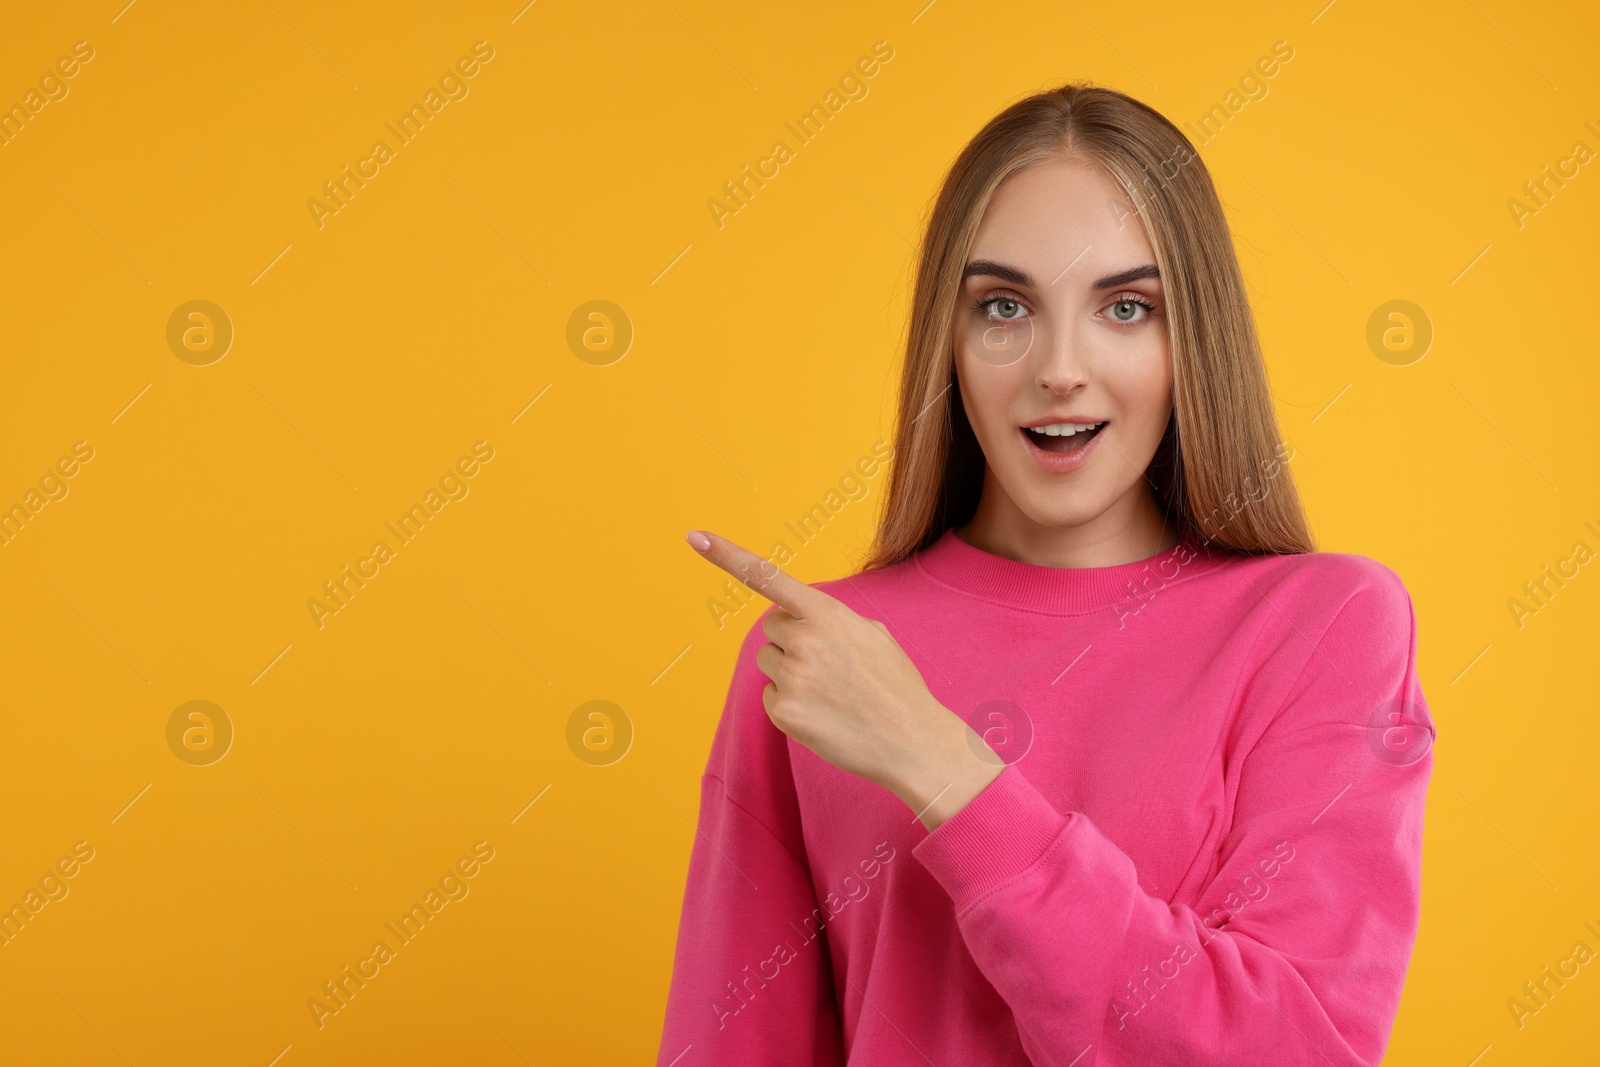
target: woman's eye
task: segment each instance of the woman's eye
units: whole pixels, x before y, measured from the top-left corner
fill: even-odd
[[[990,303],[991,312],[999,319],[1008,321],[1018,318],[1022,315],[1023,309],[1019,302],[1005,298],[997,298]]]
[[[1110,306],[1111,316],[1119,322],[1129,322],[1136,321],[1141,311],[1148,312],[1147,306],[1140,302],[1129,299],[1115,302]]]

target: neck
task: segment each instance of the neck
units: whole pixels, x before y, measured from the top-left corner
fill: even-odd
[[[986,471],[984,486],[976,512],[968,524],[955,530],[956,536],[971,546],[1001,557],[1043,566],[1075,568],[1116,566],[1145,559],[1171,548],[1179,539],[1177,530],[1166,520],[1143,479],[1125,495],[1099,516],[1075,525],[1058,526],[1038,523],[1023,512],[999,485],[992,472]]]

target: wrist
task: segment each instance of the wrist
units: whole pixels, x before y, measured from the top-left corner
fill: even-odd
[[[997,753],[963,721],[946,709],[951,728],[943,732],[943,738],[925,763],[905,769],[906,773],[890,788],[907,806],[930,833],[961,810],[1004,770],[1005,764]]]

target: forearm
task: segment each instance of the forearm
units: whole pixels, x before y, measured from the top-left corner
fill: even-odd
[[[1012,766],[964,810],[912,851],[949,892],[964,939],[981,971],[1012,1008],[1020,1036],[1034,1063],[1068,1064],[1092,1045],[1102,1064],[1179,1062],[1197,1067],[1251,1062],[1365,1065],[1377,1063],[1392,1023],[1415,930],[1415,880],[1407,875],[1411,842],[1400,834],[1392,864],[1361,865],[1360,856],[1302,855],[1290,881],[1219,931],[1205,919],[1281,827],[1262,825],[1235,850],[1235,860],[1198,902],[1204,911],[1156,898],[1141,888],[1133,863],[1080,812],[1062,816]],[[1397,795],[1370,793],[1342,799],[1343,819],[1381,826]],[[1369,881],[1363,874],[1382,874],[1389,883],[1387,899],[1369,902],[1349,898]],[[1402,805],[1420,804],[1425,772],[1403,790]]]

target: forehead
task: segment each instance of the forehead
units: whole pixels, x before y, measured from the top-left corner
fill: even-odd
[[[1118,183],[1098,166],[1079,157],[1060,155],[1030,166],[1008,178],[996,192],[981,221],[969,259],[989,259],[1020,268],[1045,284],[1071,264],[1080,267],[1122,267],[1154,262],[1154,254],[1140,220]]]

